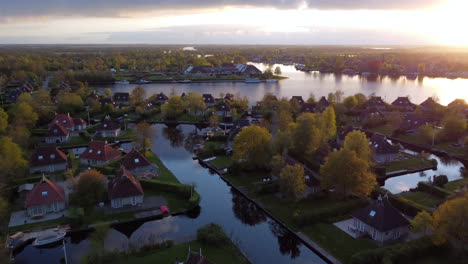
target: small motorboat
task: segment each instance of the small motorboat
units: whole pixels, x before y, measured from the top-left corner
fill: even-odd
[[[177,82],[182,83],[191,83],[192,81],[187,79],[185,80],[180,80]]]
[[[268,83],[276,83],[279,81],[275,79],[266,79],[265,82]]]
[[[38,247],[36,246],[41,246],[49,244],[63,240],[66,235],[66,232],[57,232],[55,233],[48,234],[40,236],[39,236],[33,241],[32,245]]]
[[[256,78],[247,78],[243,81],[246,83],[260,83],[261,81],[260,79]]]
[[[115,84],[121,84],[125,85],[130,84],[130,82],[126,80],[122,80],[120,81],[116,81]]]

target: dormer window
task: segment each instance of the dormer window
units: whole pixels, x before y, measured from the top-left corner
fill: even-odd
[[[66,120],[62,120],[62,123],[66,123]]]
[[[40,154],[38,157],[39,160],[42,160],[43,158],[42,154],[41,156]]]
[[[48,192],[47,191],[43,191],[41,194],[42,197],[44,197],[48,196]]]
[[[93,153],[93,150],[91,149],[87,152],[89,153]]]
[[[100,150],[98,150],[97,153],[99,155],[103,152]]]
[[[51,154],[50,157],[52,159],[56,158],[55,157],[55,154]]]
[[[107,128],[107,124],[102,125],[105,127],[103,128]]]
[[[135,163],[139,163],[139,159],[137,158],[134,159]]]
[[[57,133],[59,131],[56,129],[54,129],[54,133]]]
[[[375,216],[376,212],[372,210],[369,214],[371,217]]]

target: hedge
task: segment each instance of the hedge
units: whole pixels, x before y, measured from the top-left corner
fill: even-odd
[[[256,189],[255,190],[258,194],[263,195],[273,194],[278,192],[280,188],[279,183],[277,182],[266,182],[268,183],[263,183],[256,185]]]
[[[357,253],[350,258],[349,264],[379,264],[383,263],[387,264],[398,263],[409,263],[413,260],[423,256],[431,255],[445,249],[445,246],[435,246],[430,236],[423,237],[406,242],[380,248],[367,250]]]
[[[400,196],[394,195],[390,193],[387,190],[380,188],[372,192],[371,197],[376,200],[379,194],[382,195],[380,196],[387,195],[392,205],[398,209],[405,214],[414,217],[420,212],[422,211],[426,211],[430,212],[431,210],[430,208],[426,207],[414,202],[404,198]]]
[[[358,208],[361,208],[368,205],[368,201],[364,199],[358,199],[352,200],[346,202],[323,208],[311,211],[305,212],[299,215],[294,215],[294,220],[299,226],[303,226],[308,225],[319,222],[333,222],[342,216],[350,214],[353,211]]]
[[[426,182],[419,182],[418,185],[417,189],[420,191],[425,192],[438,197],[444,199],[453,193],[445,189],[441,188],[437,186],[434,186]]]
[[[140,179],[140,182],[143,187],[143,188],[154,189],[158,189],[158,190],[174,192],[185,196],[185,197],[189,199],[192,186],[188,185],[172,183],[167,182],[154,179],[151,180],[147,179]]]

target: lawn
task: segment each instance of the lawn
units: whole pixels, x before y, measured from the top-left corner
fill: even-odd
[[[461,179],[449,182],[444,185],[444,188],[450,191],[454,191],[460,187],[466,184],[468,184],[468,178],[464,178],[462,179]]]
[[[398,171],[403,170],[413,170],[431,167],[433,166],[431,161],[430,160],[421,158],[421,157],[404,154],[400,154],[406,157],[406,159],[403,159],[398,161],[392,162],[387,165],[386,164],[386,169],[387,173],[390,172]]]
[[[230,167],[233,163],[231,157],[227,156],[217,156],[215,160],[210,161],[210,163],[214,165],[216,168],[221,169],[227,168]]]
[[[261,182],[262,178],[269,176],[269,175],[263,172],[242,172],[236,175],[233,175],[229,173],[224,174],[223,176],[233,184],[238,187],[243,187],[252,188],[255,181],[256,182]]]
[[[185,211],[188,207],[188,199],[187,199],[183,197],[179,194],[173,192],[156,190],[152,189],[145,189],[145,195],[148,196],[161,196],[165,198],[172,213],[173,212],[178,212]]]
[[[425,192],[415,191],[417,192],[408,192],[401,194],[401,197],[405,198],[419,204],[430,208],[434,208],[438,206],[442,201],[443,203],[443,199],[437,197],[432,195]]]
[[[343,263],[347,263],[351,257],[353,255],[364,250],[377,248],[377,245],[368,239],[356,239],[347,234],[332,224],[319,223],[314,225],[306,227],[302,232],[324,249]]]
[[[168,182],[173,183],[180,183],[180,182],[174,174],[168,169],[165,166],[162,162],[157,155],[150,151],[146,151],[146,158],[152,163],[157,165],[158,166],[158,170],[160,174],[160,177],[156,178],[159,180]]]
[[[62,217],[63,218],[54,219],[46,221],[34,223],[27,224],[13,227],[9,228],[8,232],[11,233],[15,233],[15,232],[28,230],[46,227],[60,225],[66,223],[66,219]]]
[[[202,244],[197,241],[192,241],[192,242],[176,245],[170,248],[158,250],[156,252],[141,256],[134,256],[121,259],[115,263],[118,264],[131,264],[135,263],[142,264],[167,263],[175,263],[175,260],[181,261],[186,260],[189,248],[193,251],[197,252],[202,251],[202,255],[214,263],[230,264],[251,263],[244,258],[235,246],[219,245],[214,246],[212,245]]]

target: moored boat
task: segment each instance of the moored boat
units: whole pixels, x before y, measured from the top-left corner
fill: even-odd
[[[180,80],[177,82],[182,83],[191,83],[192,81],[187,79],[185,80]]]
[[[259,83],[261,82],[259,78],[246,78],[244,82],[247,83]]]
[[[120,81],[116,81],[115,84],[124,84],[125,85],[130,83],[130,82],[126,80],[122,80]]]
[[[276,79],[266,79],[265,82],[268,83],[276,83],[279,81]]]
[[[56,232],[58,233],[53,233],[40,236],[39,236],[33,241],[32,245],[38,247],[36,246],[40,246],[50,244],[59,241],[64,240],[62,239],[66,236],[66,232]]]

